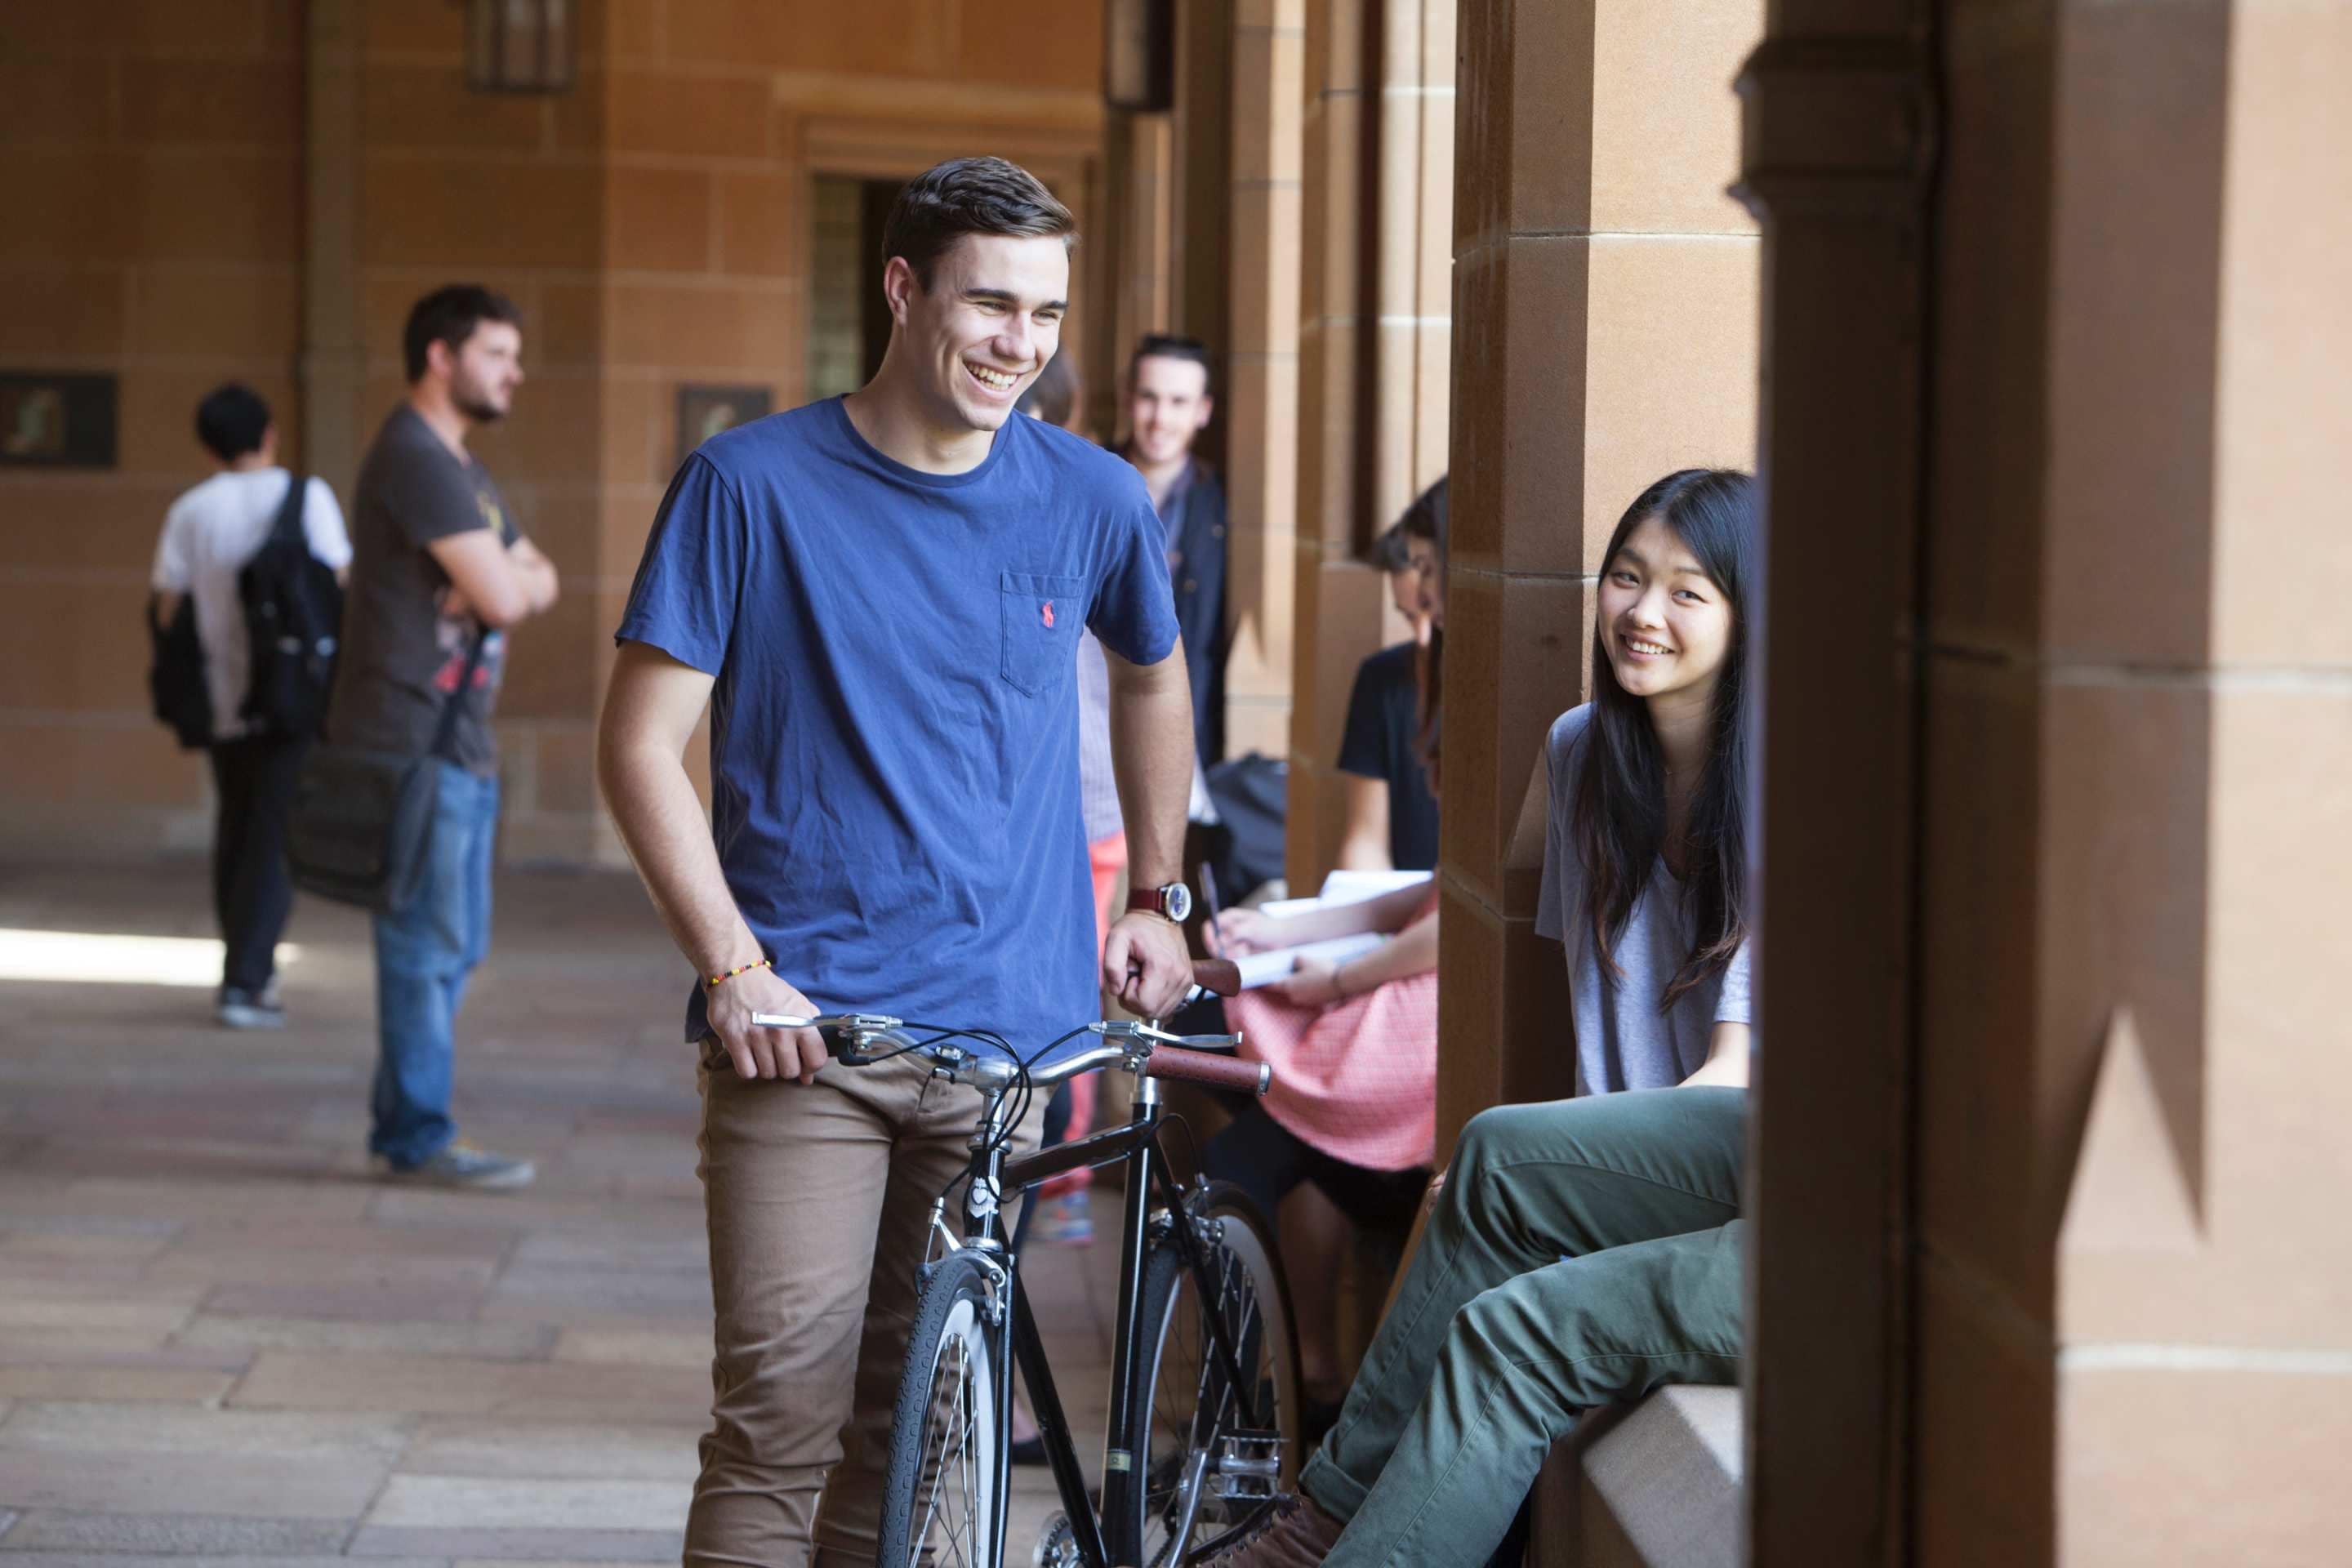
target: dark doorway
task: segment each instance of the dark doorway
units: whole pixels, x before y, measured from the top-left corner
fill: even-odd
[[[865,384],[879,366],[889,336],[890,320],[880,287],[883,225],[902,182],[821,174],[814,179],[808,374],[808,393],[812,399],[843,395]]]

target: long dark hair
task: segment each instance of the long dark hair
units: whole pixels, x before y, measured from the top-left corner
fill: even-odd
[[[1757,500],[1755,480],[1743,471],[1696,469],[1675,471],[1650,486],[1627,509],[1608,542],[1603,575],[1633,531],[1649,517],[1661,519],[1727,597],[1732,620],[1728,647],[1713,692],[1706,760],[1692,801],[1685,834],[1685,896],[1696,918],[1694,946],[1661,997],[1662,1012],[1703,981],[1721,973],[1748,934],[1746,889],[1747,705],[1745,700],[1748,597],[1755,560]],[[1664,844],[1665,823],[1664,768],[1647,705],[1619,684],[1607,655],[1608,626],[1596,621],[1592,652],[1593,712],[1583,736],[1582,764],[1573,820],[1574,837],[1583,868],[1587,917],[1605,973],[1620,974],[1612,950]]]

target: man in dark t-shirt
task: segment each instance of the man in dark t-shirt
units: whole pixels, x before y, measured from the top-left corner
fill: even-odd
[[[1116,456],[1015,411],[1018,396],[1055,352],[1069,285],[1070,214],[1029,174],[997,158],[943,163],[904,187],[885,226],[882,288],[894,324],[881,368],[859,392],[759,420],[709,440],[678,473],[655,522],[624,616],[599,738],[599,773],[623,837],[678,947],[697,969],[683,1033],[698,1049],[703,1104],[700,1146],[716,1310],[713,1415],[687,1529],[686,1563],[807,1564],[814,1543],[844,1561],[874,1560],[890,1425],[933,1199],[965,1169],[979,1098],[934,1080],[920,1056],[850,1068],[830,1062],[814,1029],[755,1026],[754,1013],[800,1017],[855,1010],[995,1030],[1031,1051],[1098,1015],[1098,982],[1142,1016],[1168,1012],[1190,979],[1178,878],[1192,755],[1192,706],[1160,524],[1139,476]],[[1078,783],[1075,658],[1082,626],[1099,640],[1108,673],[1112,742],[1136,894],[1097,952]],[[706,824],[682,752],[708,712],[712,810]],[[1033,1147],[1043,1104],[1014,1137]]]
[[[478,286],[452,285],[415,306],[404,335],[410,394],[388,416],[362,463],[353,499],[353,558],[329,733],[335,743],[418,758],[436,753],[434,818],[425,876],[409,905],[374,917],[380,1055],[372,1097],[371,1151],[395,1179],[482,1188],[522,1186],[534,1175],[530,1163],[494,1154],[457,1139],[449,1110],[454,1024],[470,973],[487,952],[499,788],[491,710],[505,667],[507,628],[553,605],[558,585],[553,565],[518,530],[493,479],[465,447],[471,430],[504,416],[520,379],[519,316],[509,301]],[[445,713],[453,721],[438,750]]]

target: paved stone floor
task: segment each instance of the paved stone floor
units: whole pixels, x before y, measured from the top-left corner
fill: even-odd
[[[467,1136],[540,1162],[537,1185],[512,1196],[394,1190],[369,1179],[362,1152],[373,997],[362,918],[312,900],[297,908],[284,1032],[241,1035],[212,1025],[208,991],[184,985],[0,981],[0,1568],[78,1564],[303,1563],[351,1558],[421,1565],[676,1561],[708,1392],[709,1297],[693,1140],[697,1099],[675,1025],[684,973],[632,878],[532,872],[501,879],[496,942],[460,1024],[457,1111]],[[0,929],[210,937],[200,868],[150,872],[0,869]],[[1086,1449],[1098,1461],[1115,1256],[1103,1243],[1087,1251],[1034,1248],[1034,1289]],[[1052,1495],[1043,1470],[1018,1471],[1011,1557],[1024,1562]]]

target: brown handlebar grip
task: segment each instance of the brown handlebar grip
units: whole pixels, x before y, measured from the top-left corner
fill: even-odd
[[[1270,1064],[1177,1047],[1162,1046],[1154,1049],[1145,1063],[1146,1075],[1159,1079],[1196,1082],[1211,1087],[1264,1095],[1271,1085],[1272,1074]]]
[[[1222,997],[1231,997],[1238,994],[1241,988],[1241,975],[1237,963],[1226,959],[1195,960],[1192,966],[1194,984],[1202,989]]]

